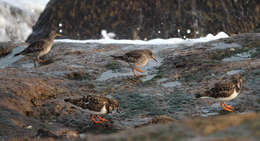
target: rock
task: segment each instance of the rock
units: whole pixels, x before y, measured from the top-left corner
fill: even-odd
[[[254,32],[256,33],[260,33],[260,24],[259,24],[255,27]]]
[[[145,39],[158,38],[181,37],[191,38],[194,37],[200,37],[210,33],[215,34],[223,31],[229,34],[234,34],[253,31],[254,29],[260,21],[259,17],[260,13],[258,0],[243,1],[241,0],[235,2],[227,0],[221,1],[204,1],[196,0],[192,1],[178,0],[173,0],[169,1],[165,0],[151,1],[143,1],[129,0],[121,1],[99,0],[92,1],[86,0],[51,0],[48,4],[36,23],[33,27],[33,33],[28,37],[27,42],[32,42],[43,36],[44,32],[52,28],[62,29],[63,33],[66,38],[79,39],[96,39],[101,37],[101,31],[105,30],[116,33],[116,38],[125,39]]]
[[[223,139],[242,140],[250,136],[250,140],[257,140],[259,136],[259,119],[260,99],[259,94],[260,86],[260,60],[259,56],[260,34],[256,33],[233,35],[232,37],[204,43],[193,44],[167,45],[128,45],[124,44],[112,45],[89,43],[85,44],[77,43],[55,43],[47,57],[52,59],[52,63],[34,68],[32,60],[24,57],[19,60],[15,57],[7,58],[17,62],[0,69],[0,140],[51,140],[55,141],[64,140],[101,140],[109,139],[114,140],[188,140],[197,139],[206,140],[210,139],[214,140]],[[236,109],[233,113],[222,112],[218,102],[207,99],[195,99],[195,91],[201,92],[232,72],[241,73],[244,79],[243,90],[237,98],[227,103]],[[119,102],[120,113],[101,115],[110,121],[105,124],[93,124],[88,111],[81,107],[76,106],[66,101],[70,99],[77,99],[91,94],[104,96],[115,99]],[[159,62],[149,62],[147,66],[142,69],[147,72],[140,78],[134,78],[129,66],[114,61],[109,55],[120,54],[137,48],[147,48],[153,51]],[[25,128],[32,125],[30,130]],[[179,86],[174,85],[177,81]],[[248,57],[243,57],[245,53]],[[230,61],[225,61],[226,57]]]
[[[88,73],[82,72],[73,72],[66,74],[66,78],[70,79],[71,80],[83,80],[94,79],[96,78],[94,78],[90,75]]]
[[[166,115],[161,115],[163,116],[157,116],[152,118],[152,120],[151,120],[146,123],[145,124],[136,126],[136,127],[140,127],[156,124],[169,124],[175,121],[174,120],[174,119]]]
[[[155,124],[165,124],[170,123],[174,121],[171,117],[167,116],[156,116],[158,117],[154,117],[150,122],[150,123]]]
[[[78,138],[79,136],[79,134],[77,132],[73,131],[69,131],[66,133],[66,137],[70,139],[73,138]]]
[[[186,140],[191,141],[197,138],[200,140],[216,140],[220,139],[225,140],[230,140],[228,139],[237,140],[243,139],[250,141],[257,140],[259,136],[259,131],[260,114],[248,113],[249,114],[232,115],[228,115],[220,116],[209,118],[196,118],[193,120],[184,120],[174,123],[167,125],[157,125],[139,128],[134,130],[128,130],[121,132],[109,135],[95,136],[86,136],[84,140],[92,140],[105,141],[109,140],[118,141],[122,140],[133,141],[141,141],[146,140],[153,141],[162,140],[166,141],[179,140]],[[209,135],[210,137],[206,136]]]
[[[34,128],[30,125],[26,127],[26,129],[30,129]]]
[[[56,139],[58,138],[58,136],[47,130],[43,129],[39,129],[37,132],[36,137],[41,138],[51,138],[49,137]]]

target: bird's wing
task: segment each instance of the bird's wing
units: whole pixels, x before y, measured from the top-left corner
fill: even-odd
[[[109,102],[107,98],[103,97],[95,96],[88,96],[87,99],[87,106],[86,108],[90,110],[96,111],[100,111],[103,106],[108,104],[108,102]]]
[[[228,82],[223,82],[217,83],[215,84],[215,88],[220,89],[218,90],[225,91],[230,90],[235,88],[235,86],[233,82],[231,81],[226,81]]]
[[[125,56],[128,62],[131,63],[135,63],[138,59],[142,57],[142,54],[138,51],[133,51],[126,53]]]
[[[66,102],[68,102],[79,107],[83,107],[82,108],[86,107],[86,105],[84,99],[85,98],[81,98],[73,99],[68,98],[63,100]]]
[[[221,83],[216,83],[214,87],[215,88],[210,89],[208,92],[209,96],[212,97],[216,98],[221,97],[226,97],[230,96],[231,93],[232,95],[234,88],[235,90],[235,85],[231,82],[219,82]]]
[[[40,40],[36,41],[31,44],[24,50],[19,54],[28,54],[38,52],[43,50],[44,48],[43,47],[45,43],[45,41],[43,40]]]
[[[75,99],[66,99],[63,101],[68,102],[82,108],[83,109],[87,109],[93,111],[98,111],[96,112],[100,111],[103,106],[108,103],[107,99],[105,97],[93,96],[89,95],[89,96],[81,98]]]

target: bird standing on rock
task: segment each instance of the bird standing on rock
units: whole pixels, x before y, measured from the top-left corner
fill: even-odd
[[[103,96],[91,95],[87,95],[89,96],[78,99],[65,99],[66,102],[69,102],[86,110],[91,114],[91,120],[95,123],[100,123],[107,122],[108,120],[99,116],[99,115],[103,115],[106,114],[111,113],[116,110],[118,113],[119,111],[119,105],[117,101],[113,99],[108,98]],[[96,120],[97,117],[100,120]]]
[[[152,51],[151,51],[147,49],[142,49],[144,50],[135,50],[128,52],[125,54],[121,56],[115,56],[111,55],[111,57],[113,57],[115,59],[124,61],[128,63],[132,69],[132,71],[135,77],[137,77],[137,75],[135,71],[135,70],[142,73],[146,71],[144,71],[142,70],[137,67],[142,67],[146,65],[148,63],[149,59],[153,59],[154,61],[158,62],[153,55]]]
[[[25,55],[30,57],[33,58],[34,66],[35,68],[36,66],[36,62],[40,63],[45,61],[40,59],[40,57],[46,54],[51,50],[54,40],[56,36],[61,36],[60,34],[56,33],[56,31],[52,30],[47,36],[42,38],[39,40],[32,43],[25,49],[21,52],[14,55],[15,56],[21,55]]]
[[[228,101],[233,99],[237,97],[241,91],[242,87],[242,81],[243,83],[242,76],[239,74],[232,76],[231,79],[217,83],[216,83],[214,87],[208,90],[202,94],[198,94],[197,93],[196,98],[213,98],[221,102],[220,104],[223,109],[230,112],[234,111],[234,108],[231,106],[225,104],[224,101]]]

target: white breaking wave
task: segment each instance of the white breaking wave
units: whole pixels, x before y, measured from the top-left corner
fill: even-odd
[[[0,0],[12,5],[13,6],[17,7],[21,9],[30,11],[31,12],[40,11],[44,10],[45,7],[49,0]]]
[[[9,40],[18,41],[25,41],[32,31],[32,27],[36,22],[40,14],[49,0],[0,0],[0,41],[11,41]]]
[[[91,43],[110,44],[129,44],[146,45],[150,45],[175,44],[186,44],[191,45],[195,43],[200,43],[207,42],[223,38],[227,38],[229,37],[226,33],[222,32],[221,32],[216,35],[209,34],[205,37],[203,37],[195,39],[186,39],[178,38],[160,39],[160,38],[148,40],[136,40],[118,39],[112,39],[108,38],[104,39],[99,39],[81,40],[64,39],[60,39],[54,41],[56,42],[60,42],[77,43]],[[102,34],[104,34],[103,32]]]
[[[111,32],[107,33],[107,31],[105,30],[101,30],[101,34],[103,39],[112,39],[116,37],[116,34]]]

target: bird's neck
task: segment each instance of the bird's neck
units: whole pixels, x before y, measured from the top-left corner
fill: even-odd
[[[236,85],[236,91],[239,92],[240,91],[242,86],[240,82],[239,84]]]

